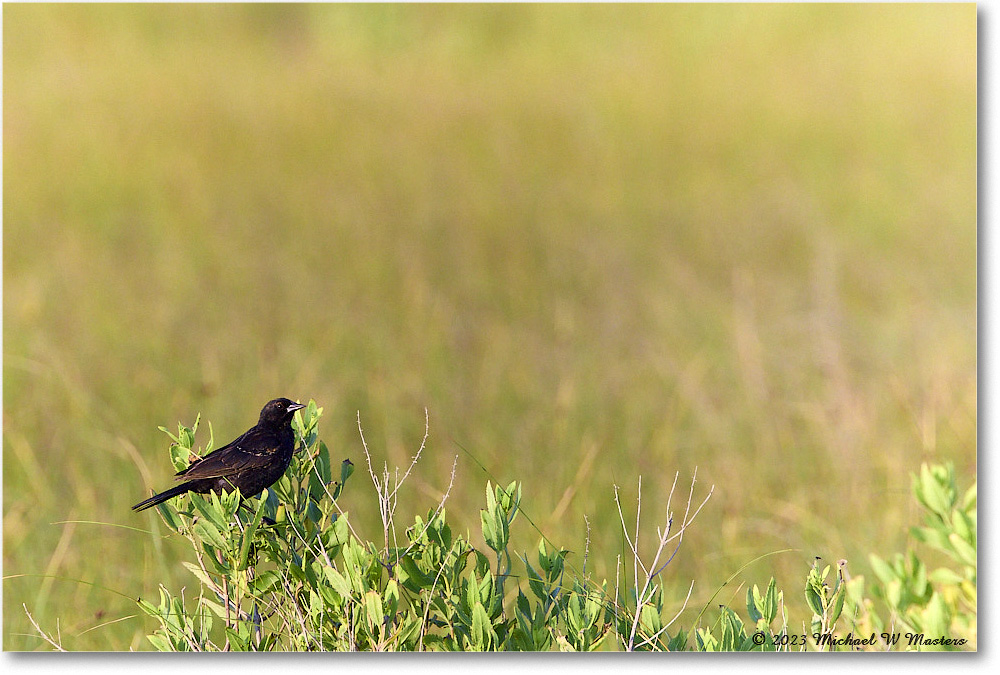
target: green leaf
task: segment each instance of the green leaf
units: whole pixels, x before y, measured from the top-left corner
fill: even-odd
[[[315,501],[309,501],[306,507],[306,518],[311,522],[307,523],[307,527],[313,527],[321,521],[323,515]]]
[[[217,586],[203,570],[197,565],[186,561],[182,561],[181,564],[197,578],[198,578],[201,583],[210,588],[214,588]]]
[[[169,458],[176,471],[181,471],[185,469],[189,466],[192,452],[189,448],[184,447],[178,443],[170,445],[169,452]]]
[[[224,493],[218,496],[219,503],[221,507],[221,511],[226,524],[231,521],[239,507],[242,497],[239,490],[233,490],[232,492]]]
[[[779,603],[775,577],[771,577],[764,599],[764,604],[762,608],[763,617],[769,626],[773,622],[777,615]]]
[[[463,580],[461,590],[462,591],[461,600],[466,611],[471,613],[473,606],[479,602],[478,593],[478,588],[479,580],[475,571],[472,571],[469,578]]]
[[[318,452],[316,460],[316,467],[319,478],[324,485],[329,484],[332,479],[332,473],[328,448],[324,442],[320,441],[318,447]]]
[[[497,643],[497,637],[485,608],[480,604],[476,603],[472,608],[472,624],[470,637],[472,642],[472,649],[478,651],[488,651]]]
[[[183,527],[183,523],[179,518],[175,507],[168,502],[163,502],[155,506],[167,525],[167,526],[175,532],[180,532]]]
[[[972,546],[964,540],[956,533],[952,533],[948,538],[949,542],[956,553],[960,561],[970,566],[977,566],[978,562],[976,548]]]
[[[148,641],[152,644],[155,649],[162,652],[173,652],[174,650],[169,640],[160,634],[152,634],[146,636]]]
[[[955,532],[966,542],[970,544],[974,544],[976,540],[975,524],[972,519],[963,511],[956,510],[952,512],[952,526]]]
[[[346,512],[343,514],[338,514],[335,518],[331,526],[333,534],[329,544],[333,546],[342,546],[348,542],[350,535],[348,520]]]
[[[270,591],[275,587],[279,585],[281,581],[281,577],[276,570],[269,570],[258,573],[251,584],[251,589],[258,595],[262,595]]]
[[[384,621],[383,606],[381,597],[377,591],[372,590],[365,593],[363,604],[366,619],[370,628],[374,631],[383,625]]]
[[[970,511],[976,508],[977,504],[977,484],[973,484],[966,492],[962,501],[962,511]]]
[[[226,634],[229,640],[231,648],[235,651],[248,651],[248,641],[244,636],[230,628],[226,628]]]
[[[486,491],[487,505],[487,511],[491,514],[495,513],[497,504],[491,482],[487,481]]]
[[[407,585],[412,590],[429,589],[433,583],[434,578],[424,573],[419,567],[410,554],[407,554],[400,559],[400,564],[407,577]]]
[[[494,551],[499,552],[500,548],[498,543],[497,530],[497,526],[492,513],[485,510],[480,510],[482,531],[485,543]]]
[[[324,584],[320,584],[316,586],[325,606],[337,608],[341,607],[343,603],[343,598],[330,586]]]
[[[834,599],[833,607],[829,619],[831,625],[838,620],[842,612],[847,595],[846,588],[842,587],[838,589],[838,590]]]
[[[807,603],[814,614],[821,617],[823,613],[822,601],[820,596],[812,585],[808,585],[805,590],[805,596]]]
[[[649,604],[644,604],[641,609],[639,626],[643,629],[644,636],[651,636],[657,633],[663,627],[661,616],[655,607]]]
[[[166,427],[162,426],[157,426],[158,430],[168,435],[174,442],[174,443],[178,443],[179,441],[178,437],[173,435]]]
[[[529,582],[529,588],[538,599],[544,601],[548,599],[548,593],[539,573],[524,559]]]
[[[763,615],[761,608],[763,601],[758,587],[755,583],[752,587],[747,589],[746,598],[746,605],[748,614],[752,622],[755,623],[762,619]]]
[[[196,416],[196,420],[192,428],[189,428],[179,424],[179,434],[178,432],[179,443],[186,448],[193,448],[195,436],[195,432],[198,426],[200,419],[200,413]]]
[[[928,574],[928,579],[933,583],[944,586],[956,586],[962,583],[963,577],[952,570],[947,568],[939,568]]]
[[[926,567],[922,561],[911,551],[910,555],[912,572],[909,584],[914,595],[918,597],[923,598],[926,594],[928,586]]]
[[[508,521],[501,515],[497,513],[496,520],[496,547],[493,549],[498,552],[498,553],[505,550],[509,541],[509,528]]]
[[[516,602],[516,610],[518,614],[524,618],[528,625],[530,625],[530,619],[532,615],[530,603],[526,596],[518,588],[518,596]]]
[[[199,515],[213,525],[217,532],[227,530],[226,520],[221,511],[221,505],[218,501],[218,496],[213,492],[209,493],[209,500],[199,493],[188,493],[191,498],[192,504]]]
[[[351,597],[351,586],[349,581],[337,570],[326,565],[323,570],[328,581],[333,588],[345,601]]]
[[[721,618],[721,622],[722,634],[720,644],[721,651],[737,651],[742,644],[746,636],[742,621],[739,618],[730,608],[723,608]]]
[[[706,629],[700,628],[696,630],[696,643],[699,651],[708,652],[716,652],[720,651],[720,642]]]
[[[943,520],[951,508],[955,500],[954,488],[953,467],[947,467],[935,466],[933,469],[922,463],[917,491],[917,497],[925,506]]]
[[[677,634],[670,638],[667,647],[668,651],[677,652],[686,651],[688,638],[688,633],[683,630],[679,630]]]
[[[140,599],[137,600],[137,603],[141,609],[149,615],[155,618],[159,618],[161,616],[161,612],[159,608],[144,600]]]
[[[201,597],[201,602],[204,606],[208,607],[219,619],[227,619],[226,612],[224,606],[205,597]]]
[[[884,587],[886,600],[890,607],[899,609],[902,601],[903,592],[902,581],[899,579],[891,579]]]
[[[349,459],[344,459],[341,465],[340,483],[343,485],[349,477],[353,474],[354,470],[354,466]]]
[[[395,616],[399,603],[400,595],[398,585],[395,579],[391,579],[387,582],[384,594],[384,602],[385,612],[390,618]]]
[[[869,561],[875,573],[883,584],[889,583],[892,579],[898,579],[898,576],[893,568],[881,558],[873,554],[869,556]]]
[[[947,635],[950,622],[950,613],[946,603],[940,594],[935,593],[928,603],[926,608],[923,613],[923,630],[930,636],[943,636]]]
[[[193,529],[196,535],[216,548],[222,550],[226,550],[227,546],[227,542],[218,529],[212,523],[207,520],[199,520],[194,524]]]
[[[913,527],[910,531],[914,538],[933,547],[951,554],[952,550],[947,538],[949,533],[945,527],[939,525],[933,529],[928,527]]]
[[[512,482],[504,489],[497,487],[497,503],[501,510],[504,516],[512,516],[516,509],[517,502],[519,501],[519,495],[518,482]],[[508,523],[512,522],[513,518],[505,518]]]
[[[585,626],[585,622],[583,614],[582,600],[579,596],[574,594],[569,597],[566,608],[567,611],[566,616],[567,622],[570,628],[570,632],[575,635],[581,632]]]

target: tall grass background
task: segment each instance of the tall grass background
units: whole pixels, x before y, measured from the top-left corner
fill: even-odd
[[[547,536],[582,555],[590,521],[588,571],[613,578],[622,544],[612,486],[633,499],[641,473],[644,515],[657,522],[675,472],[716,490],[665,576],[677,607],[694,579],[691,607],[698,610],[733,572],[764,553],[790,549],[747,567],[716,603],[775,573],[786,589],[798,588],[812,556],[849,560],[853,573],[867,573],[867,554],[901,551],[916,516],[907,476],[924,460],[955,461],[964,475],[976,472],[976,9],[967,5],[569,6],[5,6],[3,14],[3,617],[5,649],[41,649],[21,606],[74,649],[149,649],[132,599],[194,582],[177,561],[186,553],[149,515],[128,510],[150,490],[171,484],[162,425],[210,419],[218,442],[244,431],[269,397],[315,398],[325,409],[320,432],[335,459],[362,459],[357,414],[376,458],[404,466],[421,441],[427,407],[431,437],[398,512],[425,512],[441,499],[456,453],[460,456],[448,521],[476,533],[486,478],[473,456],[500,482],[523,481],[523,509]],[[380,534],[375,495],[356,479],[340,501],[362,533]],[[531,549],[539,536],[522,521],[514,540]]]

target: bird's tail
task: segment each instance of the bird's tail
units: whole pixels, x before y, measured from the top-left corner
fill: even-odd
[[[161,503],[169,499],[184,493],[190,489],[190,486],[187,482],[167,490],[161,493],[155,495],[131,507],[133,511],[141,511]]]

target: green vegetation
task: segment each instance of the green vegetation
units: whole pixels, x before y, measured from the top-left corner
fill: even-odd
[[[4,649],[48,649],[21,607],[68,649],[149,649],[150,619],[134,605],[162,586],[193,608],[190,543],[152,513],[135,515],[128,507],[170,476],[157,426],[203,411],[221,437],[247,427],[262,403],[275,395],[322,402],[333,478],[345,457],[360,468],[359,410],[375,465],[408,466],[429,410],[426,449],[394,506],[400,514],[428,514],[448,491],[447,523],[471,550],[487,552],[494,585],[501,576],[480,520],[484,486],[518,485],[521,496],[507,546],[512,574],[525,575],[521,555],[536,566],[538,545],[580,568],[569,580],[608,579],[611,597],[618,557],[631,560],[615,500],[616,484],[627,521],[640,474],[644,522],[662,524],[675,475],[716,488],[657,587],[664,620],[723,639],[714,608],[724,604],[753,626],[743,596],[782,590],[792,633],[812,620],[801,587],[813,560],[848,560],[853,580],[865,576],[874,615],[906,623],[968,616],[967,568],[952,560],[939,535],[908,532],[918,516],[908,493],[915,468],[951,464],[961,484],[976,476],[976,7],[971,5],[775,6],[171,6],[12,5],[4,7],[3,404]],[[358,487],[360,472],[340,498],[360,551],[384,553],[406,541],[385,543],[379,504]],[[652,561],[659,541],[650,528],[635,545],[641,560]],[[485,573],[472,552],[457,582]],[[969,524],[948,512],[949,540]],[[373,588],[387,602],[387,572]],[[282,531],[259,526],[261,542]],[[542,601],[525,585],[532,612]]]
[[[335,480],[328,447],[317,438],[321,410],[312,400],[294,423],[300,454],[288,473],[256,502],[243,502],[239,492],[206,497],[194,494],[156,506],[167,528],[189,540],[195,558],[182,563],[200,582],[191,605],[161,585],[157,604],[138,598],[137,605],[160,624],[147,640],[160,651],[304,651],[308,650],[367,651],[590,651],[601,648],[610,635],[618,648],[639,651],[686,651],[690,631],[675,625],[679,615],[664,617],[664,574],[681,545],[685,533],[708,499],[692,510],[694,483],[679,519],[668,498],[666,523],[657,529],[658,548],[651,561],[643,561],[636,547],[640,534],[638,511],[634,538],[629,536],[620,503],[618,508],[633,567],[632,579],[619,556],[613,585],[593,582],[585,569],[575,567],[570,550],[539,540],[536,556],[510,552],[510,536],[523,497],[519,483],[486,488],[486,509],[480,511],[482,536],[489,554],[477,549],[446,522],[445,498],[423,518],[418,515],[400,538],[396,524],[397,495],[421,457],[423,444],[404,473],[383,471],[381,480],[365,453],[384,523],[384,545],[360,541],[337,501],[355,468],[345,459]],[[698,651],[761,651],[887,649],[936,650],[975,649],[977,637],[977,499],[974,485],[960,502],[952,468],[924,465],[913,490],[927,513],[928,527],[916,530],[915,537],[949,554],[961,571],[943,567],[927,575],[923,561],[911,550],[908,569],[900,562],[894,571],[878,557],[872,560],[881,581],[873,590],[889,611],[888,621],[880,616],[862,577],[847,581],[845,560],[840,563],[834,586],[827,584],[830,568],[813,567],[806,580],[805,600],[812,617],[808,633],[797,633],[773,576],[763,594],[756,584],[746,594],[746,607],[752,633],[734,610],[724,606],[712,626],[696,629]],[[180,425],[169,452],[176,469],[185,469],[194,450],[197,421],[192,429]],[[34,624],[41,637],[60,650],[61,641]],[[836,632],[842,625],[851,630],[845,636]]]

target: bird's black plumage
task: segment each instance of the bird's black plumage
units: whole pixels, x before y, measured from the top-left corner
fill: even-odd
[[[278,398],[267,403],[262,410],[257,424],[235,440],[194,462],[186,469],[176,474],[177,479],[185,482],[132,506],[133,511],[140,511],[190,491],[203,494],[213,491],[220,493],[238,488],[242,495],[249,497],[257,494],[280,479],[289,466],[294,448],[294,435],[290,424],[295,411],[305,407],[286,398]]]

